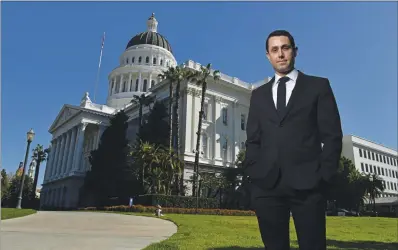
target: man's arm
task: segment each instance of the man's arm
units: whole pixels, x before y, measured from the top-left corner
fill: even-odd
[[[339,161],[342,149],[342,137],[343,137],[340,117],[336,101],[332,90],[329,82],[326,78],[322,84],[318,101],[317,113],[318,117],[318,129],[320,133],[321,140],[323,144],[323,148],[321,156],[321,172],[324,180],[328,182],[334,175],[337,171],[339,165]]]
[[[258,91],[254,90],[251,95],[250,104],[247,123],[246,134],[247,134],[246,147],[245,159],[243,165],[245,170],[249,166],[255,163],[258,157],[261,145],[261,129],[259,121],[258,113],[256,111],[258,108],[255,103],[255,97]]]

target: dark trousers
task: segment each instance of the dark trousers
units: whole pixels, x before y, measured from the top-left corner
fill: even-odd
[[[288,183],[284,182],[283,176],[280,172],[278,180],[274,188],[269,189],[261,188],[261,183],[252,182],[252,204],[257,217],[262,240],[267,250],[290,250],[290,244],[289,231],[290,211],[292,214],[295,226],[300,250],[326,250],[326,218],[325,214],[326,202],[324,196],[324,187],[320,185],[310,190],[295,190],[289,187]]]

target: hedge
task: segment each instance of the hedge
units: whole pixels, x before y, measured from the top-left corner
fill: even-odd
[[[205,209],[201,208],[197,210],[194,208],[184,208],[166,207],[162,207],[162,214],[194,214],[213,215],[217,215],[240,216],[253,216],[255,215],[254,211],[240,210],[215,209]],[[123,205],[118,206],[96,207],[91,207],[81,208],[78,210],[91,211],[110,211],[125,212],[148,213],[155,213],[156,207],[152,206],[134,205],[131,207]]]
[[[197,204],[199,208],[219,208],[219,200],[210,198],[198,198],[190,196],[165,195],[160,194],[148,194],[144,195],[140,195],[134,199],[133,204],[141,204],[145,206],[154,206],[159,205],[163,207],[186,208],[196,208]]]

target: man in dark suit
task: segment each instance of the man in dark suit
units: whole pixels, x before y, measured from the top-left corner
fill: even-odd
[[[268,83],[257,88],[252,93],[247,124],[247,137],[246,146],[245,173],[249,177],[253,207],[256,213],[262,239],[266,250],[290,250],[289,233],[290,212],[293,217],[298,239],[300,250],[326,250],[325,194],[332,178],[337,171],[342,147],[342,132],[339,111],[328,79],[307,75],[295,69],[294,64],[298,49],[295,45],[294,39],[288,31],[278,30],[271,33],[266,41],[266,54],[275,71],[275,75]]]

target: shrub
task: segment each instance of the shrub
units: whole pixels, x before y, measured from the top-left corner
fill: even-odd
[[[216,215],[239,216],[253,216],[256,214],[252,211],[248,210],[238,210],[216,209],[205,209],[201,208],[197,210],[194,208],[189,208],[167,207],[162,207],[162,213],[165,214],[197,214],[195,213],[206,215]],[[118,206],[97,207],[88,207],[79,209],[79,210],[94,211],[109,211],[126,212],[149,213],[155,213],[155,206],[151,206],[135,205],[131,207],[123,205]]]
[[[159,205],[163,207],[184,208],[196,208],[196,203],[198,202],[198,208],[219,208],[219,203],[218,199],[206,198],[198,198],[198,201],[196,197],[188,196],[167,195],[155,194],[148,194],[146,195],[141,195],[137,197],[134,201],[134,203],[141,204],[147,206],[154,206]]]

